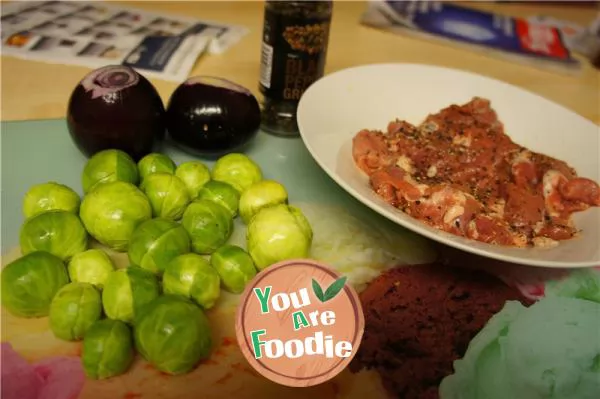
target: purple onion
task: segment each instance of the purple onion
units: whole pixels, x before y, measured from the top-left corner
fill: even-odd
[[[110,65],[95,70],[84,77],[71,94],[68,106],[67,123],[70,134],[77,147],[88,157],[104,149],[118,149],[127,153],[137,161],[147,154],[153,151],[163,138],[166,130],[164,106],[159,94],[151,83],[131,67],[119,65]]]
[[[167,107],[167,131],[172,141],[184,150],[193,154],[203,156],[218,156],[238,149],[245,145],[256,135],[261,121],[260,108],[257,100],[248,89],[230,81],[216,77],[196,76],[185,81],[173,92]]]

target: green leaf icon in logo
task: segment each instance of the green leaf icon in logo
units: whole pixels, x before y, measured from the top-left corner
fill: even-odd
[[[323,303],[329,300],[334,298],[343,288],[345,284],[347,277],[346,278],[345,276],[338,279],[328,287],[326,291],[325,291]]]
[[[334,298],[343,288],[348,277],[345,276],[338,279],[329,286],[324,293],[322,289],[316,280],[312,279],[312,287],[314,292],[318,299],[322,302],[326,302]]]
[[[318,299],[322,302],[324,302],[324,294],[318,282],[314,279],[312,279],[312,287],[315,294]]]

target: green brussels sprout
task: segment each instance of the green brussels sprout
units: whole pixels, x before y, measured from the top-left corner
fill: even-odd
[[[179,255],[190,252],[191,248],[190,238],[183,226],[176,222],[168,219],[156,218],[144,222],[138,226],[132,235],[128,251],[128,256],[131,263],[156,274],[162,274],[166,266],[171,260]]]
[[[149,200],[152,208],[153,216],[176,220],[181,218],[190,201],[190,197],[186,186],[177,176],[164,173],[156,173],[146,177],[140,187]]]
[[[103,251],[99,249],[91,249],[74,255],[68,263],[68,272],[71,281],[76,282],[89,283],[102,290],[107,278],[115,269],[114,264],[109,256]]]
[[[103,184],[84,197],[81,205],[80,216],[85,227],[92,237],[108,247],[120,252],[126,251],[130,238],[137,225],[152,218],[152,208],[144,193],[131,183],[117,181]]]
[[[268,206],[283,204],[287,204],[288,200],[288,195],[287,191],[283,185],[273,180],[264,180],[254,184],[244,191],[241,195],[239,203],[239,209],[240,215],[244,223],[248,224],[253,216],[261,209]]]
[[[281,204],[261,209],[250,221],[247,232],[247,248],[257,268],[261,270],[275,263],[285,260],[297,258],[304,258],[308,256],[312,243],[313,233],[309,222],[299,209],[290,205]]]
[[[69,187],[55,182],[48,182],[46,183],[38,184],[31,187],[24,196],[23,205],[23,213],[26,219],[32,217],[44,212],[54,210],[60,210],[76,214],[78,213],[81,200],[79,195]]]
[[[176,165],[170,158],[165,155],[157,153],[152,153],[143,157],[138,163],[138,169],[141,182],[150,174],[159,173],[174,174],[176,169]]]
[[[229,183],[241,193],[244,190],[262,179],[262,173],[260,167],[252,160],[244,154],[236,153],[230,153],[218,159],[215,164],[212,171],[212,179]]]
[[[81,358],[85,374],[88,378],[98,380],[112,377],[123,374],[128,370],[134,359],[134,355],[133,338],[131,330],[128,325],[121,321],[109,319],[104,319],[96,322],[88,329],[83,339],[82,352]]]
[[[133,159],[126,153],[120,150],[112,149],[108,149],[99,152],[93,155],[87,162],[83,170],[82,179],[82,185],[84,193],[86,194],[93,190],[96,186],[105,183],[120,181],[137,185],[139,181],[139,174],[137,166]]]
[[[20,232],[20,239],[21,253],[26,254],[35,251],[40,250],[49,252],[65,261],[69,259],[74,255],[80,252],[85,251],[88,247],[88,234],[78,216],[70,212],[56,210],[42,213],[26,220],[22,226]]]
[[[51,301],[60,288],[69,283],[67,271],[61,259],[45,251],[36,251],[28,254],[6,265],[1,274],[1,294],[2,304],[13,316],[30,318],[47,316],[49,312]]]
[[[144,308],[134,327],[134,334],[135,346],[143,357],[155,367],[162,372],[174,375],[188,373],[204,358],[209,356],[212,344],[211,331],[208,319],[202,310],[189,300],[179,296],[163,295],[153,301]]]
[[[227,241],[231,235],[233,230],[233,219],[229,211],[222,206],[211,201],[205,200],[194,200],[187,208],[183,215],[182,224],[190,236],[193,252],[200,254],[209,254],[213,252]]]
[[[154,274],[146,270],[134,267],[130,267],[123,269],[119,269],[111,273],[107,280],[102,293],[102,301],[105,313],[110,318],[116,320],[120,320],[127,323],[132,323],[134,318],[141,308],[160,295],[160,290],[158,281]]]
[[[183,181],[187,188],[191,199],[195,199],[197,197],[200,190],[210,179],[210,172],[207,166],[198,161],[191,161],[182,163],[178,166],[174,174]]]
[[[211,201],[221,205],[228,210],[233,218],[237,215],[240,198],[240,193],[228,183],[213,180],[206,183],[202,189],[198,193],[197,199],[203,199]]]
[[[92,284],[86,283],[72,282],[62,287],[55,295],[50,305],[49,320],[50,327],[55,336],[60,339],[68,341],[74,341],[81,340],[90,326],[100,319],[102,315],[102,306],[100,293]]]
[[[232,293],[238,294],[242,293],[247,283],[254,278],[257,273],[253,260],[245,250],[238,246],[226,244],[215,251],[211,256],[210,262],[212,266],[217,272],[221,280],[222,286],[228,291]]]
[[[220,295],[220,279],[218,274],[202,256],[192,253],[177,256],[168,264],[163,275],[163,289],[165,294],[170,294],[181,295],[191,299],[206,310],[213,307]]]

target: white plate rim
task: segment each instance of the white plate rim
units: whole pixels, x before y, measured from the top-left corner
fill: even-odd
[[[588,261],[556,261],[545,259],[528,258],[502,254],[496,250],[504,248],[479,242],[475,245],[483,245],[490,250],[468,245],[474,241],[435,229],[407,215],[413,221],[405,222],[395,217],[394,213],[399,211],[390,205],[381,206],[361,194],[333,170],[319,157],[303,127],[305,105],[310,94],[318,88],[319,82],[323,79],[344,74],[363,69],[394,67],[414,67],[449,72],[471,78],[476,78],[500,86],[509,87],[513,90],[521,91],[552,107],[560,107],[562,111],[595,127],[600,131],[600,127],[588,119],[575,112],[536,93],[518,86],[494,78],[470,71],[429,64],[415,63],[372,63],[345,68],[328,74],[313,84],[305,91],[298,104],[297,119],[300,135],[311,156],[322,170],[337,184],[353,197],[367,207],[399,226],[437,242],[452,247],[487,258],[521,265],[551,268],[579,268],[596,267],[600,266],[600,260],[592,259]],[[526,251],[531,249],[510,248],[511,250]],[[420,227],[417,222],[422,224]]]

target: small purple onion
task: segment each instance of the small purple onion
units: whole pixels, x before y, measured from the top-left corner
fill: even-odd
[[[164,104],[154,86],[145,78],[130,67],[121,65],[110,65],[95,70],[84,77],[76,87],[71,95],[68,106],[67,123],[71,137],[79,149],[88,157],[104,149],[118,149],[127,153],[137,161],[147,154],[152,152],[164,137],[166,128]]]
[[[203,156],[218,156],[239,149],[250,141],[257,134],[261,121],[260,108],[257,100],[249,90],[233,82],[217,77],[197,76],[190,78],[181,84],[171,95],[167,109],[167,131],[172,141],[184,150],[193,154]]]

